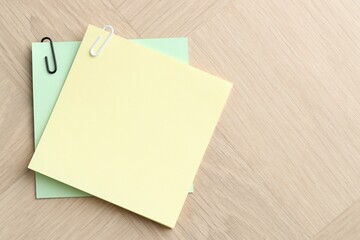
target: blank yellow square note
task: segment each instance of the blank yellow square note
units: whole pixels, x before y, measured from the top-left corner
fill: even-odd
[[[99,56],[91,57],[89,53],[91,46],[98,36],[107,37],[107,32],[90,25],[87,30],[52,114],[32,159],[29,168],[160,223],[169,227],[174,227],[188,192],[199,166],[230,91],[232,85],[228,82],[115,35],[114,34]]]

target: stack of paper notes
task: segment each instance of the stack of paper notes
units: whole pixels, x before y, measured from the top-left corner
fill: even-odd
[[[92,195],[107,201],[169,227],[174,227],[188,193],[193,191],[192,184],[229,94],[232,84],[188,65],[187,38],[127,40],[116,35],[110,36],[108,32],[90,25],[81,42],[55,42],[53,46],[56,54],[57,70],[53,75],[48,72],[43,57],[48,56],[50,66],[52,52],[48,42],[36,43],[32,45],[35,143],[37,148],[28,167],[36,172],[36,198],[80,197]],[[96,55],[89,53],[99,36],[103,36],[95,47]]]

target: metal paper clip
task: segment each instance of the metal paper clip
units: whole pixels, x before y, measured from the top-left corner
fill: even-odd
[[[95,53],[95,51],[94,49],[100,40],[101,40],[102,36],[98,36],[98,37],[91,47],[89,52],[91,56],[95,57],[99,55],[102,51],[107,43],[110,39],[113,34],[114,34],[114,30],[112,26],[108,25],[107,25],[102,29],[105,30],[110,30],[110,32],[108,36],[105,40],[104,42],[99,48]]]

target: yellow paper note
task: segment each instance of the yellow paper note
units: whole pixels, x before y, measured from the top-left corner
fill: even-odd
[[[174,227],[188,192],[188,187],[192,183],[232,86],[230,83],[173,59],[114,35],[98,57],[89,56],[89,48],[100,34],[105,39],[109,33],[90,25],[87,30],[52,114],[32,159],[29,168],[74,187],[170,227]]]

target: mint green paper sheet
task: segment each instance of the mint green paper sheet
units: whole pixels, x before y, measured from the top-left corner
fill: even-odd
[[[45,43],[36,42],[32,44],[33,82],[33,94],[34,116],[34,136],[35,146],[37,146],[64,83],[81,42],[53,42],[57,61],[57,72],[54,74],[48,74],[45,63],[44,57],[48,56],[51,71],[53,68],[53,62],[51,52],[50,43]],[[80,197],[91,196],[86,193],[43,175],[37,172],[35,176],[36,184],[36,198],[51,198],[74,197]],[[139,44],[175,58],[183,62],[188,63],[188,43],[187,38],[165,38],[163,39],[134,39],[133,41]],[[193,184],[188,192],[193,193]]]

